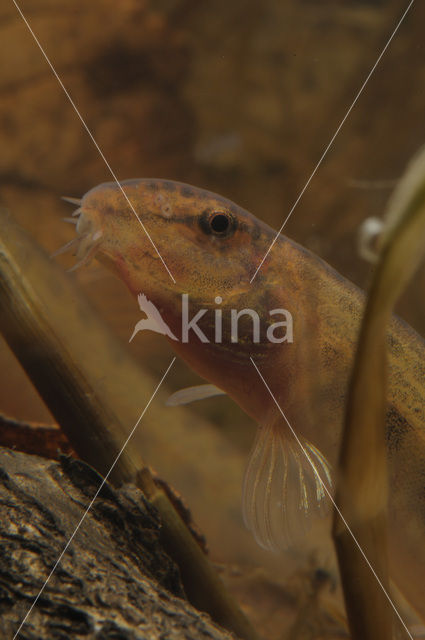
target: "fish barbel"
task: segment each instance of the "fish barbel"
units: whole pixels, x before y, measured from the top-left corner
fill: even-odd
[[[281,234],[251,285],[251,278],[277,232],[232,202],[216,194],[184,184],[164,180],[136,179],[120,183],[140,219],[134,215],[117,183],[104,183],[87,192],[79,204],[75,245],[79,265],[94,256],[114,270],[134,295],[159,313],[172,347],[198,374],[233,398],[258,424],[258,432],[247,467],[243,495],[244,520],[261,546],[271,549],[287,548],[301,533],[312,515],[322,511],[326,500],[321,480],[331,487],[332,467],[336,464],[343,420],[344,404],[364,303],[364,294],[317,256]],[[395,581],[425,618],[425,381],[425,343],[419,335],[395,316],[387,333],[390,372],[387,420],[387,440],[390,480],[389,526],[391,571]],[[191,319],[199,312],[198,331],[191,330],[189,340],[182,340],[182,297],[185,293]],[[293,322],[290,333],[270,333],[274,311],[288,311]],[[305,456],[250,359],[255,363],[304,446]],[[240,313],[236,342],[230,320],[233,309]],[[255,323],[248,310],[253,310],[261,320],[257,340],[253,339]],[[271,341],[269,335],[279,335],[281,340]],[[175,283],[164,267],[163,260],[174,277]]]

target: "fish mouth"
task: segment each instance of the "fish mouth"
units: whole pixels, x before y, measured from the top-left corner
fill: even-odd
[[[94,223],[93,218],[88,215],[82,208],[82,200],[66,197],[61,198],[75,205],[79,205],[77,210],[72,213],[72,217],[68,218],[64,218],[64,221],[75,225],[77,236],[53,253],[51,257],[55,257],[69,251],[73,251],[73,255],[77,257],[77,262],[67,271],[72,272],[80,267],[89,263],[94,257],[98,250],[102,239],[103,233]]]

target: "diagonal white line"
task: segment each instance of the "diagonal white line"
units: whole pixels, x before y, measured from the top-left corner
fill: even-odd
[[[401,17],[366,78],[360,88],[349,108],[336,130],[330,141],[319,160],[293,205],[276,235],[270,245],[262,259],[250,281],[252,283],[285,226],[309,185],[322,163],[347,119],[357,102],[389,46],[404,20],[413,4],[415,0],[410,0],[409,4]]]
[[[389,594],[367,557],[361,546],[341,512],[334,499],[331,493],[319,474],[317,474],[313,464],[306,450],[279,404],[265,379],[254,361],[252,357],[249,357],[252,363],[274,402],[304,454],[312,467],[313,471],[318,478],[324,491],[325,491],[337,512],[354,541],[369,568],[376,579],[384,594],[395,613],[405,630],[411,640],[414,640],[406,624],[402,618]]]
[[[121,191],[130,208],[137,219],[155,251],[159,257],[174,284],[177,284],[172,274],[151,237],[141,219],[129,199],[117,177],[106,158],[85,121],[79,111],[71,96],[62,81],[34,32],[28,22],[22,11],[15,0],[12,1],[28,29],[46,61],[61,87],[78,117],[108,169],[117,185]]]
[[[177,357],[174,357],[162,377],[152,394],[149,400],[127,438],[112,464],[109,470],[103,479],[100,485],[70,537],[55,563],[41,588],[13,637],[13,640],[16,639],[29,616],[63,557],[73,540],[102,489],[105,484],[123,452],[145,414],[152,401],[175,361]]]

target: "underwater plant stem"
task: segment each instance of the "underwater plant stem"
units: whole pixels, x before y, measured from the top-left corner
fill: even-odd
[[[422,259],[425,249],[425,153],[423,149],[409,166],[391,201],[380,243],[380,256],[367,299],[348,394],[346,416],[339,463],[339,479],[336,495],[336,502],[379,578],[381,585],[361,557],[338,513],[334,512],[334,537],[340,568],[348,617],[353,640],[386,640],[394,635],[394,623],[401,625],[403,636],[412,637],[396,608],[388,598],[389,586],[387,548],[387,513],[388,479],[385,417],[387,408],[387,332],[394,304]]]
[[[9,214],[0,211],[0,222],[3,234],[0,239],[0,329],[9,346],[19,361],[52,414],[79,455],[103,475],[107,473],[119,440],[124,431],[110,407],[95,394],[89,379],[82,373],[74,359],[55,331],[55,306],[48,306],[38,297],[37,280],[46,264],[50,263],[51,273],[45,272],[50,284],[63,290],[64,283],[56,271],[47,256],[36,250],[30,240],[13,222]],[[115,482],[127,481],[132,471],[132,466],[126,456],[121,456],[110,478]],[[84,326],[80,332],[84,341]],[[75,301],[70,297],[71,306]]]
[[[162,523],[161,538],[166,550],[179,566],[186,593],[189,599],[199,610],[208,611],[215,621],[224,627],[233,631],[238,637],[250,640],[259,640],[258,636],[242,612],[235,609],[225,590],[223,583],[211,565],[210,561],[193,538],[191,544],[187,544],[187,528],[176,511],[163,489],[157,486],[148,468],[144,468],[138,473],[136,483],[160,513]],[[199,588],[199,584],[209,584],[208,590]]]
[[[118,417],[121,407],[104,380],[105,367],[115,367],[125,372],[123,365],[126,357],[121,346],[106,329],[82,297],[81,293],[72,281],[15,223],[8,212],[0,209],[0,329],[10,347],[79,456],[104,476],[108,474],[113,462],[118,459],[109,478],[115,484],[132,481],[140,476],[139,486],[159,511],[163,524],[162,533],[166,550],[179,566],[184,587],[192,604],[209,613],[213,619],[245,640],[258,640],[258,636],[222,583],[211,563],[202,551],[164,492],[156,486],[138,449],[130,446],[122,449],[130,430]]]

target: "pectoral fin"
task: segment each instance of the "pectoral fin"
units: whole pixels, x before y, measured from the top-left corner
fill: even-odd
[[[226,395],[225,392],[214,385],[210,384],[202,384],[204,385],[193,386],[179,390],[168,397],[166,404],[168,406],[175,406],[187,404],[196,401],[220,395]]]
[[[245,475],[243,491],[243,515],[246,526],[250,529],[259,545],[266,549],[277,551],[286,549],[308,529],[312,517],[326,512],[329,502],[324,486],[331,487],[331,480],[329,466],[323,455],[310,443],[302,440],[303,450],[292,434],[283,429],[279,429],[275,426],[260,426]]]

